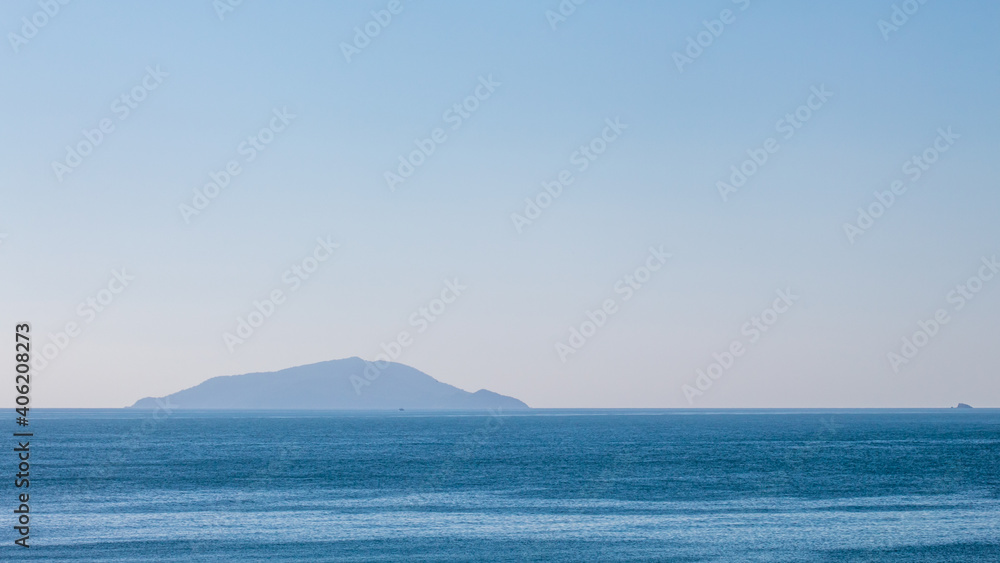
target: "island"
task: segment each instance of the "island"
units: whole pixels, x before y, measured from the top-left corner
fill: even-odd
[[[165,405],[173,409],[209,409],[248,410],[261,409],[300,410],[500,410],[504,411],[529,409],[528,405],[517,399],[484,389],[469,392],[439,381],[427,374],[409,366],[393,362],[369,362],[356,357],[298,366],[277,371],[213,377],[196,386],[162,397],[149,397],[138,400],[130,408],[141,409],[157,409]]]

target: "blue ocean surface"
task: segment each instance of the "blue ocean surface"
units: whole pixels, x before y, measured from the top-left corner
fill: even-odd
[[[1000,410],[951,410],[911,411],[837,410],[541,410],[493,413],[389,412],[163,412],[120,410],[31,410],[31,548],[14,547],[12,530],[15,489],[10,481],[2,498],[6,522],[0,561],[633,561],[1000,561]],[[13,438],[8,438],[6,467],[14,468]]]

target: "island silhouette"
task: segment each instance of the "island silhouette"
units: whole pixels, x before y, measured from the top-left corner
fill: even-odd
[[[483,389],[475,392],[469,392],[442,382],[415,368],[395,362],[369,362],[357,357],[351,357],[288,368],[278,371],[214,377],[195,386],[163,397],[147,397],[136,402],[129,408],[156,409],[166,405],[173,409],[237,409],[328,410],[480,410],[489,409],[518,410],[529,409],[528,405],[518,399]]]

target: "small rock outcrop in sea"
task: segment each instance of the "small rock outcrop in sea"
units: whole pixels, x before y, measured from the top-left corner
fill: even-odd
[[[955,407],[952,408],[969,409],[974,408],[969,405],[965,403],[957,403],[959,404]]]

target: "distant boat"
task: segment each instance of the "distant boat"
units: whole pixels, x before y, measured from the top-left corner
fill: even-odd
[[[399,411],[404,411],[404,408],[399,408]]]

